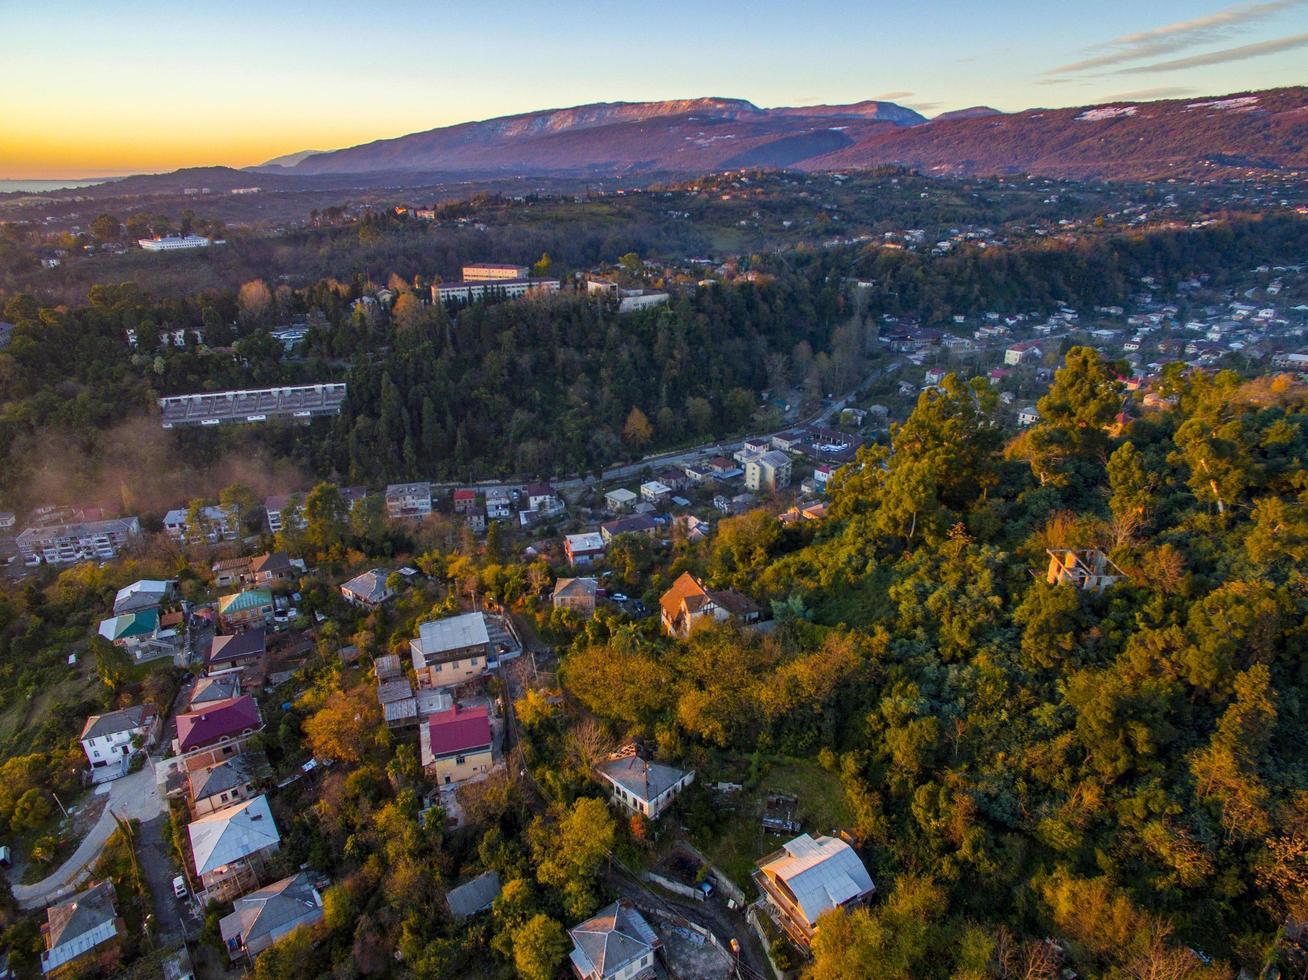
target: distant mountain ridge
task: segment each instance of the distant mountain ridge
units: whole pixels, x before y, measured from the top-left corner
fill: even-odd
[[[707,98],[637,103],[598,103],[469,122],[311,155],[277,172],[293,175],[420,173],[496,175],[620,175],[664,172],[690,174],[745,166],[838,170],[892,164],[952,175],[1030,173],[1057,177],[1130,179],[1223,177],[1245,173],[1308,170],[1308,88],[1294,87],[1216,97],[1137,102],[1005,113],[983,106],[943,113],[929,121],[913,110],[887,101],[763,109],[743,99]]]

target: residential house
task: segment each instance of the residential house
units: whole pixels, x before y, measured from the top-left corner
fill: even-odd
[[[694,626],[706,619],[719,622],[734,618],[746,623],[757,621],[760,614],[758,607],[747,597],[732,590],[707,590],[690,572],[684,572],[660,599],[662,627],[670,635],[683,639],[687,637]]]
[[[595,578],[559,578],[555,584],[552,596],[552,604],[554,609],[568,609],[587,619],[594,615],[598,583]]]
[[[493,870],[488,870],[465,883],[449,890],[446,894],[446,903],[452,917],[456,920],[463,920],[491,908],[494,901],[500,894],[501,885],[498,873]]]
[[[274,604],[271,591],[265,588],[256,588],[224,596],[218,600],[217,609],[220,625],[231,632],[239,632],[260,627],[270,626],[274,615]]]
[[[605,545],[609,544],[613,538],[621,534],[643,534],[651,538],[656,536],[659,525],[651,516],[642,514],[625,517],[603,523],[600,528],[600,535]]]
[[[207,704],[176,716],[177,737],[174,743],[175,754],[193,757],[187,768],[218,763],[235,754],[252,735],[264,728],[256,702],[247,694],[226,700]]]
[[[769,451],[773,446],[770,437],[759,437],[744,440],[740,449],[733,454],[733,459],[742,466],[750,459]],[[720,456],[709,462],[714,469],[720,468]],[[729,465],[723,469],[729,469]]]
[[[431,715],[420,728],[420,760],[425,774],[441,785],[456,783],[488,773],[493,766],[492,735],[488,709],[483,706],[464,708],[457,705],[446,711]]]
[[[673,529],[683,534],[687,542],[694,543],[702,540],[707,537],[711,530],[710,524],[696,515],[688,514],[681,514],[673,518]]]
[[[606,509],[612,513],[622,513],[629,510],[638,498],[637,494],[625,488],[617,488],[605,494]]]
[[[253,766],[248,755],[240,754],[211,766],[188,772],[188,795],[193,815],[199,817],[225,808],[255,795],[255,778]]]
[[[569,957],[574,973],[581,980],[651,980],[660,974],[657,960],[663,943],[630,900],[621,899],[568,931],[574,947]]]
[[[171,599],[174,593],[175,582],[171,580],[140,580],[119,590],[116,594],[113,611],[117,615],[147,610],[156,609]]]
[[[323,921],[324,914],[322,898],[307,874],[302,872],[254,891],[235,900],[232,913],[219,920],[219,930],[232,962],[244,959],[251,961],[259,954],[299,928],[310,927]]]
[[[250,562],[248,574],[251,581],[257,586],[268,586],[281,582],[288,582],[294,580],[302,569],[283,552],[272,552],[254,557]]]
[[[604,555],[606,543],[600,532],[584,532],[584,533],[564,535],[564,552],[570,564],[575,565],[589,565],[597,558]]]
[[[1103,551],[1096,549],[1074,550],[1070,549],[1046,550],[1050,558],[1046,579],[1049,584],[1069,584],[1081,589],[1100,591],[1120,581],[1125,576],[1122,571]]]
[[[213,637],[210,649],[205,658],[206,668],[211,671],[250,666],[261,661],[266,651],[266,633],[264,627],[256,627],[237,634],[220,634]]]
[[[488,488],[485,494],[486,519],[490,521],[511,519],[513,514],[511,493],[507,488],[501,487]]]
[[[183,649],[184,639],[174,627],[164,627],[158,610],[150,609],[114,616],[101,622],[98,631],[99,635],[129,653],[136,662],[162,658],[176,658]]]
[[[1028,406],[1018,411],[1017,420],[1019,426],[1024,428],[1029,427],[1038,423],[1040,418],[1037,409],[1033,406]]]
[[[598,775],[608,784],[612,801],[631,812],[640,814],[651,820],[656,820],[694,780],[694,773],[640,758],[631,744],[596,767]]]
[[[657,479],[641,484],[640,493],[642,499],[657,506],[667,499],[672,495],[672,488]]]
[[[476,505],[464,512],[464,520],[469,529],[478,534],[483,533],[486,529],[487,522],[486,511],[481,505]]]
[[[388,573],[378,567],[360,574],[339,586],[342,596],[353,605],[370,609],[378,608],[393,597],[396,593],[387,585]]]
[[[763,455],[750,459],[745,466],[745,484],[748,489],[756,492],[764,490],[774,492],[784,488],[790,484],[792,464],[790,458],[785,452],[778,450],[771,450]]]
[[[221,701],[229,700],[240,696],[240,674],[236,672],[228,672],[216,675],[198,678],[189,698],[187,710],[194,711]]]
[[[816,932],[819,916],[835,908],[850,909],[866,903],[875,893],[875,886],[863,863],[850,845],[840,838],[802,834],[760,862],[752,877],[763,896],[760,905],[801,949],[808,949]]]
[[[452,496],[452,503],[454,512],[458,514],[464,514],[468,513],[475,508],[477,500],[477,493],[474,489],[461,488],[453,491]]]
[[[926,370],[924,377],[925,385],[930,386],[938,385],[941,383],[948,372],[943,367],[934,367]]]
[[[1004,361],[1005,365],[1016,366],[1029,362],[1038,362],[1042,356],[1041,346],[1036,341],[1024,341],[1012,344],[1005,350]]]
[[[280,848],[280,837],[265,795],[259,795],[230,806],[205,814],[189,824],[188,831],[195,873],[203,888],[202,901],[226,902],[257,886],[263,862]]]
[[[249,556],[217,560],[211,567],[214,577],[215,586],[219,588],[226,588],[239,584],[247,578],[252,560]]]
[[[543,515],[552,515],[562,512],[565,508],[555,489],[549,484],[541,483],[528,485],[525,489],[523,495],[526,501],[528,510]]]
[[[69,899],[49,907],[40,931],[46,948],[41,955],[42,973],[49,976],[75,972],[79,975],[109,975],[120,952],[120,942],[127,936],[126,923],[118,916],[114,886],[111,881],[103,881],[86,889]]]
[[[432,490],[430,482],[417,482],[418,483],[395,484],[387,486],[385,493],[386,514],[392,519],[422,519],[432,512]]]
[[[410,643],[411,657],[419,685],[423,687],[446,687],[477,679],[487,672],[487,662],[493,654],[484,613],[473,612],[423,623],[419,627],[419,636]]]
[[[88,760],[93,784],[115,779],[126,774],[131,757],[138,751],[149,748],[160,735],[161,721],[153,703],[128,707],[104,714],[88,717],[78,738]]]
[[[201,527],[190,527],[187,508],[169,510],[164,516],[163,525],[165,532],[176,541],[194,544],[204,540],[211,544],[216,544],[221,541],[233,541],[238,537],[239,523],[235,509],[230,507],[206,506],[200,510]]]

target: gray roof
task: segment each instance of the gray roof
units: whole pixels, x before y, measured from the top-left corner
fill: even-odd
[[[602,977],[614,975],[626,964],[652,952],[659,942],[653,930],[636,909],[628,901],[618,901],[569,931],[577,952],[582,954],[595,973]]]
[[[875,890],[873,881],[853,848],[840,839],[824,836],[816,838],[803,834],[789,842],[778,852],[759,866],[764,873],[785,882],[811,927],[822,913]]]
[[[464,649],[471,646],[489,644],[489,638],[484,613],[474,612],[423,623],[419,627],[418,645],[425,656],[434,656],[447,651]]]
[[[392,654],[377,657],[374,663],[374,671],[379,681],[392,680],[403,675],[404,671],[399,657]]]
[[[111,881],[103,881],[61,903],[54,905],[47,909],[48,941],[50,950],[68,943],[106,923],[117,918],[114,887]]]
[[[253,779],[253,769],[247,757],[243,755],[237,755],[216,766],[207,769],[194,771],[189,774],[190,793],[192,800],[199,800],[249,784]]]
[[[408,679],[401,676],[398,680],[382,681],[378,683],[378,700],[383,706],[390,703],[413,698],[413,692]]]
[[[669,766],[644,760],[632,755],[626,757],[607,760],[598,766],[599,771],[633,795],[647,802],[654,800],[687,775],[685,771]]]
[[[457,919],[466,918],[488,908],[499,894],[501,886],[498,873],[490,869],[466,883],[450,890],[446,896],[447,904],[452,915]]]
[[[103,714],[88,717],[80,736],[81,740],[111,735],[134,730],[144,726],[147,707],[152,717],[156,714],[152,706],[136,705]]]
[[[386,582],[388,576],[386,572],[379,568],[364,572],[342,584],[341,588],[350,592],[368,602],[378,603],[384,600],[389,594],[387,589]]]
[[[191,823],[188,828],[197,874],[203,875],[217,868],[249,856],[279,843],[280,837],[265,796],[261,795],[204,816]]]
[[[238,940],[240,945],[246,945],[265,936],[280,936],[300,925],[307,925],[322,919],[321,899],[306,873],[298,873],[235,900],[233,912],[220,921],[220,930],[225,942]]]
[[[239,672],[199,678],[196,683],[189,701],[190,708],[200,705],[229,699],[239,696],[240,692]]]

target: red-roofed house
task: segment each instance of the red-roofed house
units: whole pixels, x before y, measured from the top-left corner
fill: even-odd
[[[264,727],[256,702],[249,694],[213,703],[198,710],[176,715],[177,737],[173,746],[179,755],[187,756],[187,770],[195,768],[193,763],[214,764],[234,755],[248,738]]]
[[[1042,351],[1040,345],[1033,341],[1024,341],[1010,345],[1005,352],[1004,364],[1012,366],[1016,366],[1028,361],[1038,361],[1042,356]]]
[[[486,774],[493,766],[492,733],[488,710],[484,707],[456,707],[432,714],[420,728],[420,755],[424,772],[439,784],[451,784]]]
[[[452,495],[453,508],[456,513],[466,513],[475,508],[477,497],[476,491],[471,489],[456,489]]]

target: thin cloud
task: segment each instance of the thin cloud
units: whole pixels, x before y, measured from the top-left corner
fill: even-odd
[[[1245,60],[1308,46],[1308,33],[1210,52],[1169,61],[1121,69],[1113,74],[1136,74],[1173,71]]]
[[[1130,33],[1090,47],[1086,51],[1103,53],[1051,69],[1045,75],[1063,75],[1110,67],[1126,62],[1158,57],[1178,52],[1201,45],[1226,40],[1249,25],[1273,16],[1285,10],[1303,5],[1307,0],[1267,0],[1257,3],[1247,3],[1231,6],[1202,17],[1176,22],[1146,31]]]
[[[943,103],[937,102],[918,102],[914,103],[905,103],[905,107],[918,111],[929,111],[937,108]]]
[[[1144,101],[1149,100],[1186,97],[1195,94],[1197,90],[1192,88],[1175,86],[1162,86],[1115,94],[1103,97],[1103,101]]]
[[[869,97],[875,101],[892,101],[910,97],[916,94],[912,91],[892,91],[876,95]]]

